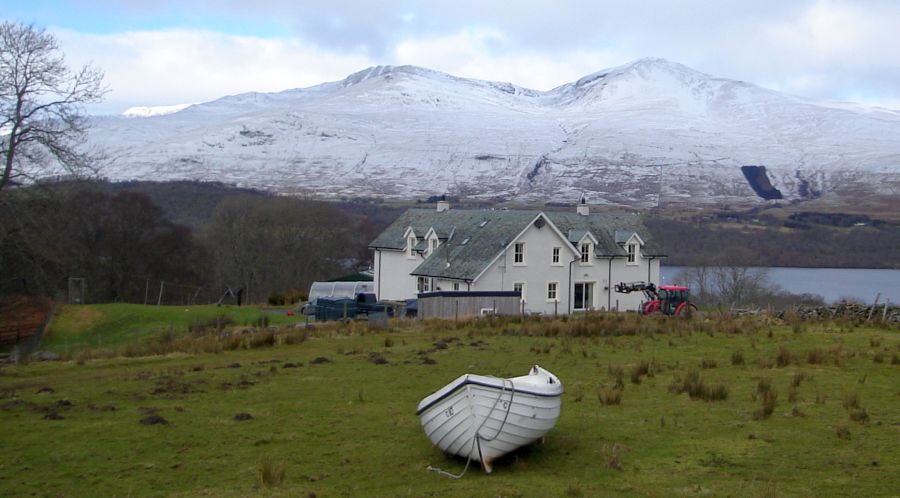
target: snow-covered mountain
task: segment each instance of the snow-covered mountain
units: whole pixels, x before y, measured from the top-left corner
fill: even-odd
[[[182,110],[194,104],[176,104],[178,105],[162,106],[138,106],[129,108],[121,114],[127,117],[146,117],[159,116],[174,113]]]
[[[764,165],[771,185],[789,199],[817,196],[838,198],[872,193],[893,194],[900,188],[900,112],[849,105],[822,104],[767,90],[749,83],[713,77],[676,63],[660,59],[645,59],[605,70],[543,93],[511,84],[466,79],[415,66],[375,66],[336,82],[271,94],[251,93],[226,97],[168,114],[137,119],[98,117],[92,132],[92,144],[102,146],[114,160],[103,172],[112,179],[192,179],[217,180],[289,193],[412,198],[445,193],[473,198],[574,201],[585,191],[592,202],[644,206],[673,203],[754,202],[757,198],[741,171],[742,165]]]

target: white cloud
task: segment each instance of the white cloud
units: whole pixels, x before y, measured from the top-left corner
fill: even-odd
[[[863,2],[819,1],[800,11],[795,17],[767,22],[760,26],[759,36],[748,39],[749,50],[734,63],[743,67],[745,72],[762,75],[756,82],[765,82],[775,89],[795,94],[819,98],[845,99],[860,95],[881,95],[881,101],[889,105],[900,97],[900,53],[896,49],[900,44],[900,4],[881,4],[877,6]]]
[[[166,105],[211,100],[224,95],[250,91],[275,91],[337,80],[366,67],[379,64],[415,64],[460,76],[505,81],[536,89],[549,89],[606,67],[649,56],[667,57],[713,75],[745,80],[785,92],[817,99],[845,100],[854,98],[891,107],[900,99],[900,2],[877,0],[855,2],[832,0],[786,2],[762,0],[752,3],[735,0],[718,0],[714,7],[700,0],[675,3],[666,0],[642,2],[639,8],[616,2],[578,2],[562,0],[553,4],[529,0],[516,4],[467,0],[414,4],[399,0],[375,4],[353,0],[303,3],[261,0],[251,8],[242,3],[225,2],[224,7],[255,21],[274,17],[291,26],[296,37],[237,36],[218,32],[181,29],[94,35],[55,29],[73,64],[92,60],[104,71],[113,90],[103,108],[113,113],[138,105]],[[190,5],[209,6],[198,0]]]
[[[622,54],[598,51],[594,52],[581,51],[548,53],[531,50],[511,50],[508,38],[499,30],[483,28],[466,28],[457,33],[444,36],[405,39],[398,42],[392,55],[396,64],[409,64],[427,67],[463,77],[509,82],[532,89],[546,90],[577,79],[602,68],[622,63]]]
[[[70,64],[75,66],[90,62],[105,71],[107,82],[112,90],[100,111],[116,113],[135,105],[169,105],[213,100],[225,95],[252,91],[269,92],[308,86],[341,78],[372,63],[366,58],[358,55],[327,52],[289,39],[267,39],[197,31],[174,30],[133,32],[110,35],[89,35],[66,31],[56,31]]]

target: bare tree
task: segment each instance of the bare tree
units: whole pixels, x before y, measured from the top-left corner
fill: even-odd
[[[740,266],[718,266],[713,269],[715,285],[719,298],[725,302],[733,305],[748,304],[752,303],[759,304],[759,300],[771,293],[768,281],[768,270],[764,268],[751,268]]]
[[[755,268],[730,264],[719,264],[715,266],[708,266],[686,267],[678,274],[677,278],[680,283],[690,286],[695,300],[707,304],[746,305],[755,304],[759,305],[771,300],[780,290],[777,285],[773,284],[769,281],[769,271],[765,268]]]
[[[679,273],[676,278],[676,282],[689,286],[694,300],[700,302],[711,302],[715,301],[714,290],[715,283],[713,279],[713,268],[709,266],[702,266],[684,267]]]
[[[269,292],[284,292],[289,289],[306,289],[314,280],[337,276],[357,267],[359,252],[353,242],[359,236],[354,221],[327,203],[310,201],[287,197],[255,197],[242,195],[223,200],[217,207],[208,226],[208,237],[221,283],[235,289],[243,287],[248,302],[264,301]]]
[[[11,182],[54,173],[76,174],[94,168],[90,155],[80,149],[88,124],[83,105],[100,101],[107,90],[103,83],[103,73],[87,64],[74,72],[67,65],[55,37],[41,28],[4,21],[0,26],[0,139],[3,164],[0,179],[0,192]]]

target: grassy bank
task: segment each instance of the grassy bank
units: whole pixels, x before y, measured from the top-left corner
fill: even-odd
[[[302,335],[295,330],[274,336],[271,345],[247,335],[236,348],[215,354],[174,352],[161,356],[41,363],[0,369],[0,423],[5,429],[0,457],[0,494],[71,496],[245,496],[260,492],[273,496],[482,496],[891,496],[899,487],[900,400],[896,381],[900,372],[900,338],[896,329],[878,329],[841,322],[785,325],[760,319],[671,320],[615,315],[561,321],[484,320],[470,323],[424,322],[401,323],[386,331],[368,331],[362,323],[321,327]],[[525,448],[496,462],[491,476],[474,469],[456,482],[426,471],[428,464],[457,472],[466,464],[431,447],[414,413],[417,401],[464,372],[509,376],[522,375],[535,362],[559,375],[566,387],[561,418],[544,443]]]
[[[234,326],[252,326],[261,324],[282,325],[305,320],[304,316],[288,316],[283,313],[270,312],[254,307],[219,306],[213,305],[183,306],[152,306],[132,304],[100,304],[92,305],[62,306],[54,318],[41,348],[59,353],[72,352],[88,348],[115,348],[124,344],[143,341],[165,333],[176,337],[188,334],[192,329],[222,329]]]

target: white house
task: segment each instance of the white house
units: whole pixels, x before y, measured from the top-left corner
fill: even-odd
[[[439,201],[436,209],[410,209],[396,220],[369,245],[374,251],[375,290],[380,300],[398,300],[415,298],[418,293],[434,291],[521,291],[525,311],[549,314],[562,314],[592,309],[636,310],[642,299],[641,294],[617,294],[612,287],[619,282],[645,281],[659,284],[660,258],[665,257],[653,243],[638,215],[593,213],[583,201],[574,212],[506,210],[451,210],[448,201]]]

